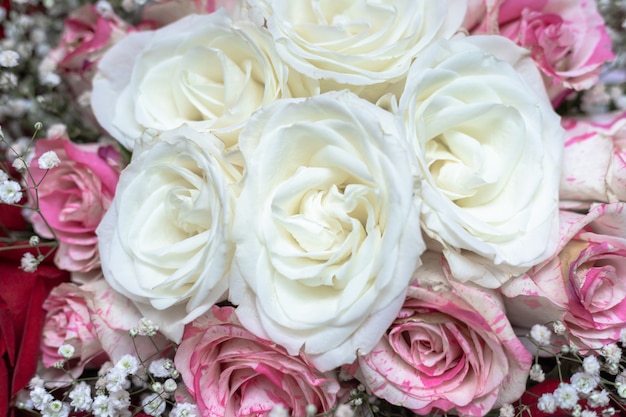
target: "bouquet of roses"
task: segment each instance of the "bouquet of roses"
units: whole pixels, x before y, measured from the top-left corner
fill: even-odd
[[[0,321],[0,414],[34,412],[46,417],[153,415],[187,416],[442,415],[484,416],[493,410],[504,417],[558,413],[607,417],[626,410],[626,374],[622,352],[626,337],[626,105],[619,83],[608,92],[598,78],[606,63],[614,59],[611,38],[620,39],[598,11],[625,12],[619,6],[582,0],[319,0],[128,0],[113,2],[15,0],[4,4],[5,23],[0,55],[0,86],[6,94],[0,107],[4,152],[0,182],[2,232]],[[557,107],[570,109],[564,118],[555,113]]]

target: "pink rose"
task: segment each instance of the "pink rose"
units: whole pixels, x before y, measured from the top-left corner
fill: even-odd
[[[155,29],[159,28],[176,21],[185,16],[192,14],[205,14],[212,13],[222,7],[226,8],[231,14],[237,5],[237,0],[158,0],[142,9],[142,24]]]
[[[30,218],[36,232],[42,237],[53,238],[52,230],[58,239],[60,245],[55,257],[55,263],[60,269],[85,272],[92,270],[100,265],[95,230],[112,201],[121,169],[121,154],[111,146],[95,144],[74,144],[68,138],[39,139],[35,146],[35,155],[30,167],[31,176],[27,176],[28,185],[38,184],[38,203],[45,220],[33,211]],[[55,151],[61,162],[60,166],[45,171],[38,166],[38,158],[47,151]],[[37,202],[34,192],[29,194],[30,206],[35,206]]]
[[[377,396],[393,404],[405,406],[421,416],[438,410],[445,412],[453,410],[459,413],[474,416],[483,416],[494,407],[514,401],[523,393],[532,358],[516,336],[506,317],[501,299],[495,292],[460,283],[450,279],[448,268],[439,254],[428,252],[422,258],[425,264],[416,271],[414,277],[417,281],[410,287],[406,301],[397,319],[371,353],[359,357],[357,378]]]
[[[48,58],[56,63],[57,71],[64,76],[72,88],[75,95],[78,96],[85,91],[91,90],[91,81],[96,70],[97,63],[106,50],[124,36],[132,28],[111,10],[100,10],[94,5],[87,4],[73,11],[65,21],[59,44],[50,53]]]
[[[602,64],[615,58],[611,48],[611,41],[602,16],[598,13],[595,1],[585,0],[470,0],[464,26],[473,34],[485,33],[500,34],[507,37],[523,47],[529,49],[534,60],[546,78],[546,84],[550,97],[554,100],[559,100],[568,89],[582,90],[592,87],[598,80]]]
[[[509,298],[506,302],[509,317],[514,325],[529,328],[538,323],[543,324],[560,319],[567,329],[569,341],[581,348],[596,348],[619,339],[620,331],[626,327],[626,234],[626,203],[593,205],[587,215],[564,211],[561,212],[561,238],[558,255],[548,262],[509,282],[501,290]]]
[[[599,115],[586,118],[574,119],[563,118],[562,124],[566,132],[566,139],[564,148],[560,186],[560,195],[563,207],[588,207],[593,202],[600,202],[609,203],[621,201],[626,201],[626,112]]]
[[[238,321],[232,307],[221,307],[214,306],[211,311],[186,327],[183,339],[176,352],[175,364],[188,390],[196,402],[203,417],[267,416],[276,405],[282,405],[292,411],[291,415],[306,415],[306,405],[311,404],[316,406],[319,413],[328,411],[335,405],[339,384],[333,375],[320,372],[311,367],[303,357],[288,355],[284,349],[273,343],[260,339],[244,329]]]
[[[43,305],[46,315],[41,344],[42,362],[45,367],[49,368],[62,359],[58,352],[60,345],[69,344],[76,349],[69,363],[72,375],[79,376],[86,367],[98,366],[108,360],[115,362],[127,354],[136,355],[145,360],[155,355],[157,347],[161,351],[165,351],[168,345],[163,336],[155,336],[152,341],[146,337],[136,337],[133,342],[129,333],[130,329],[137,326],[141,316],[131,301],[112,290],[105,280],[99,279],[80,286],[72,283],[64,283],[53,289]],[[63,373],[56,369],[49,369],[42,375],[48,380],[64,381]]]

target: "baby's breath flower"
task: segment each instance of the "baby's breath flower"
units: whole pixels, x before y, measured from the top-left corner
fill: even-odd
[[[178,370],[174,369],[170,372],[170,377],[174,379],[176,379],[180,377],[180,372]]]
[[[170,412],[170,417],[199,417],[199,412],[197,407],[195,404],[187,403],[177,403]]]
[[[538,364],[534,364],[531,368],[530,370],[529,377],[532,381],[539,382],[543,382],[545,379],[545,374],[541,367],[542,366]]]
[[[350,405],[343,403],[345,404],[340,404],[335,410],[335,412],[334,417],[353,417],[354,415],[354,411]]]
[[[554,394],[550,393],[544,393],[538,400],[537,408],[541,411],[548,414],[552,414],[556,411],[557,407],[557,402]]]
[[[317,407],[313,404],[307,404],[305,408],[306,414],[309,417],[313,417],[317,412]]]
[[[12,50],[5,50],[0,52],[0,66],[7,68],[16,67],[19,63],[19,54]]]
[[[13,168],[17,171],[21,173],[25,172],[27,170],[27,166],[23,158],[15,158],[12,163]]]
[[[616,414],[616,410],[612,407],[605,408],[607,409],[602,410],[602,417],[610,417]]]
[[[591,410],[583,410],[581,413],[581,417],[598,417],[597,413],[595,411]]]
[[[163,384],[163,389],[164,391],[169,393],[174,392],[177,388],[177,384],[175,380],[170,378],[168,378]]]
[[[601,351],[607,363],[612,364],[616,364],[620,362],[622,354],[621,348],[614,343],[610,343],[602,347]]]
[[[112,393],[125,389],[130,383],[126,378],[127,377],[126,370],[114,367],[107,372],[106,378],[106,389]]]
[[[12,180],[8,180],[0,183],[0,201],[6,204],[16,204],[20,202],[23,196],[20,184]]]
[[[26,252],[22,257],[20,263],[20,268],[26,272],[32,273],[36,271],[39,264],[39,261],[35,258],[33,254],[29,252]]]
[[[59,347],[57,351],[60,356],[66,359],[71,359],[75,352],[75,347],[69,344],[64,344]]]
[[[566,410],[572,410],[577,404],[579,399],[578,394],[576,390],[571,384],[565,383],[561,383],[558,388],[554,391],[554,395],[558,406],[559,407]]]
[[[91,387],[84,381],[82,381],[77,384],[74,387],[70,392],[68,396],[72,400],[70,404],[77,411],[89,411],[92,405],[93,401],[91,397]]]
[[[626,398],[626,384],[622,383],[616,382],[615,386],[617,391],[617,394],[622,398]]]
[[[569,352],[575,355],[579,353],[579,349],[578,346],[574,345],[575,344],[570,344],[569,347]]]
[[[608,405],[610,401],[609,393],[603,389],[600,391],[594,391],[588,396],[587,400],[590,407],[595,408],[604,407]]]
[[[18,85],[18,80],[17,76],[13,73],[7,72],[5,71],[0,73],[0,89],[6,90],[10,90]]]
[[[122,357],[115,365],[116,368],[119,368],[125,371],[126,375],[134,375],[139,368],[140,363],[137,357],[129,354]]]
[[[164,378],[169,377],[171,373],[170,369],[172,369],[172,365],[171,360],[167,359],[156,359],[150,363],[149,368],[149,372],[156,377],[160,377]]]
[[[152,382],[151,389],[152,391],[159,394],[162,394],[164,391],[163,385],[159,382],[158,381],[153,383]]]
[[[164,399],[159,396],[159,394],[154,393],[146,395],[142,401],[142,406],[145,413],[152,416],[158,416],[162,415],[166,407],[166,403]]]
[[[44,153],[38,158],[38,162],[39,168],[47,170],[57,167],[61,162],[58,156],[55,151],[51,150]]]
[[[46,381],[37,375],[30,379],[29,384],[28,383],[29,388],[33,389],[37,387],[42,387],[43,389],[45,382]]]
[[[148,336],[152,337],[155,336],[159,329],[157,325],[156,325],[149,319],[144,317],[140,319],[137,328],[139,336]]]
[[[566,331],[567,330],[564,324],[559,319],[552,324],[554,333],[558,335],[563,335]]]
[[[594,356],[588,356],[584,358],[583,363],[583,368],[586,373],[593,375],[599,375],[601,365],[597,358]]]
[[[117,410],[127,410],[131,403],[130,393],[127,390],[123,389],[110,394],[109,399],[113,407]]]
[[[550,330],[545,326],[540,324],[536,324],[532,326],[530,333],[530,337],[540,346],[546,346],[550,344],[551,334]]]
[[[113,406],[108,396],[104,395],[99,395],[94,398],[91,410],[94,416],[95,417],[112,417],[116,416],[116,411]]]
[[[59,400],[54,400],[48,403],[41,413],[42,417],[69,417],[70,408],[68,404]]]
[[[9,176],[8,175],[4,170],[0,169],[0,183],[3,183],[9,180]]]
[[[54,400],[54,397],[43,387],[36,387],[30,390],[30,398],[33,403],[33,405],[36,409],[41,410],[50,402]]]
[[[40,241],[40,240],[39,236],[34,235],[32,236],[31,236],[29,240],[29,244],[31,247],[35,247],[39,245]]]
[[[500,408],[499,413],[499,417],[514,417],[515,415],[515,408],[510,404],[505,404]]]
[[[587,372],[578,372],[573,374],[570,380],[571,385],[575,388],[578,393],[586,395],[591,393],[597,386],[599,382],[599,376],[586,373]]]

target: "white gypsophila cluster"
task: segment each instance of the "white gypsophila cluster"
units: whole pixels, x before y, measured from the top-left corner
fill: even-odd
[[[22,256],[20,263],[20,269],[25,270],[23,271],[31,273],[35,272],[39,264],[39,261],[32,253],[28,252]]]
[[[85,382],[82,381],[75,385],[68,395],[71,401],[70,406],[76,411],[88,411],[91,409],[93,401],[91,394],[91,386]]]
[[[136,334],[140,336],[147,336],[152,337],[156,335],[159,330],[159,326],[157,325],[151,320],[143,316],[139,321],[138,325],[136,329],[131,329],[132,333],[132,330],[136,330]]]
[[[514,417],[515,415],[515,408],[510,404],[505,404],[500,408],[499,413],[499,417]]]
[[[579,400],[579,396],[577,391],[571,384],[567,383],[561,383],[557,389],[554,392],[555,399],[558,407],[565,410],[571,410],[577,405]]]
[[[177,403],[170,411],[169,417],[200,417],[200,414],[198,408],[195,404],[187,403]]]
[[[354,416],[354,412],[353,408],[349,405],[344,403],[345,404],[340,404],[335,410],[335,417],[352,417]]]
[[[585,372],[575,372],[570,379],[571,385],[575,388],[578,393],[584,396],[586,396],[592,392],[598,385],[600,379],[598,375],[592,375]]]
[[[13,180],[6,180],[0,183],[0,202],[7,204],[16,204],[20,202],[23,196],[22,189],[19,183]]]
[[[169,359],[156,359],[150,363],[148,371],[155,377],[164,378],[169,377],[174,369],[173,362]]]
[[[567,330],[563,322],[559,321],[555,321],[552,325],[554,333],[558,335],[561,335],[565,334],[566,330]]]
[[[622,355],[622,349],[614,343],[610,343],[602,347],[601,352],[602,356],[605,358],[606,362],[610,365],[618,365],[621,359]]]
[[[582,365],[585,372],[592,375],[599,375],[601,365],[597,358],[594,356],[588,356],[583,359],[583,363]]]
[[[551,414],[555,412],[557,408],[557,403],[554,394],[550,393],[544,393],[539,399],[537,404],[537,408],[544,413]]]
[[[15,67],[19,65],[19,54],[12,50],[5,50],[0,52],[0,67],[10,68]]]
[[[530,370],[529,377],[532,381],[539,382],[543,382],[545,379],[545,374],[543,370],[539,364],[534,364],[531,368]]]
[[[546,346],[550,344],[552,334],[550,330],[544,325],[536,324],[532,326],[530,333],[530,337],[540,346]]]
[[[75,352],[75,347],[69,344],[63,344],[58,348],[57,352],[59,355],[65,359],[71,359]]]
[[[44,153],[38,158],[38,162],[39,168],[47,170],[57,167],[61,162],[56,152],[51,150]]]
[[[156,393],[152,393],[147,395],[143,398],[142,403],[143,411],[147,414],[151,416],[159,416],[163,414],[166,408],[166,402],[163,397]]]
[[[127,375],[134,375],[139,369],[140,364],[139,359],[135,356],[128,354],[118,360],[114,367],[121,369],[126,372]]]

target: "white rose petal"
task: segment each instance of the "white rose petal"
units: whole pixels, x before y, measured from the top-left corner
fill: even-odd
[[[415,154],[414,169],[423,179],[422,225],[426,234],[440,245],[456,278],[492,288],[552,256],[558,242],[558,188],[561,154],[563,146],[563,131],[542,86],[541,78],[527,52],[501,36],[472,36],[448,41],[441,40],[424,51],[411,67],[405,89],[400,99],[398,113],[404,122]]]
[[[239,201],[236,208],[233,235],[237,246],[230,291],[231,301],[238,305],[237,314],[244,326],[252,332],[284,346],[291,355],[303,351],[318,369],[327,370],[355,360],[357,349],[364,353],[371,350],[396,316],[403,302],[412,273],[425,247],[419,228],[419,208],[412,204],[413,185],[406,149],[397,124],[391,114],[347,91],[326,94],[305,100],[285,99],[275,102],[255,114],[241,134],[240,143],[246,169]]]
[[[401,86],[411,62],[426,46],[441,37],[449,38],[460,28],[466,9],[466,0],[309,0],[255,0],[249,2],[255,7],[264,11],[268,29],[277,44],[278,53],[287,64],[298,72],[313,79],[321,80],[323,92],[346,87],[373,102],[383,94],[395,91]]]
[[[228,272],[233,249],[229,239],[233,195],[230,185],[238,179],[239,173],[225,157],[219,140],[212,135],[198,133],[186,126],[164,134],[146,150],[136,150],[128,167],[122,172],[113,202],[97,230],[103,272],[106,279],[113,288],[133,301],[144,316],[156,323],[163,334],[175,341],[180,341],[184,325],[208,310],[210,306],[224,298],[228,285]]]
[[[109,133],[130,150],[145,129],[164,131],[188,124],[198,130],[212,130],[230,147],[236,143],[237,133],[252,112],[277,98],[289,94],[286,90],[287,74],[275,53],[271,38],[263,31],[251,23],[241,22],[235,28],[224,8],[210,15],[190,15],[158,30],[131,33],[109,50],[101,60],[94,80],[91,101],[94,113],[99,122]]]

